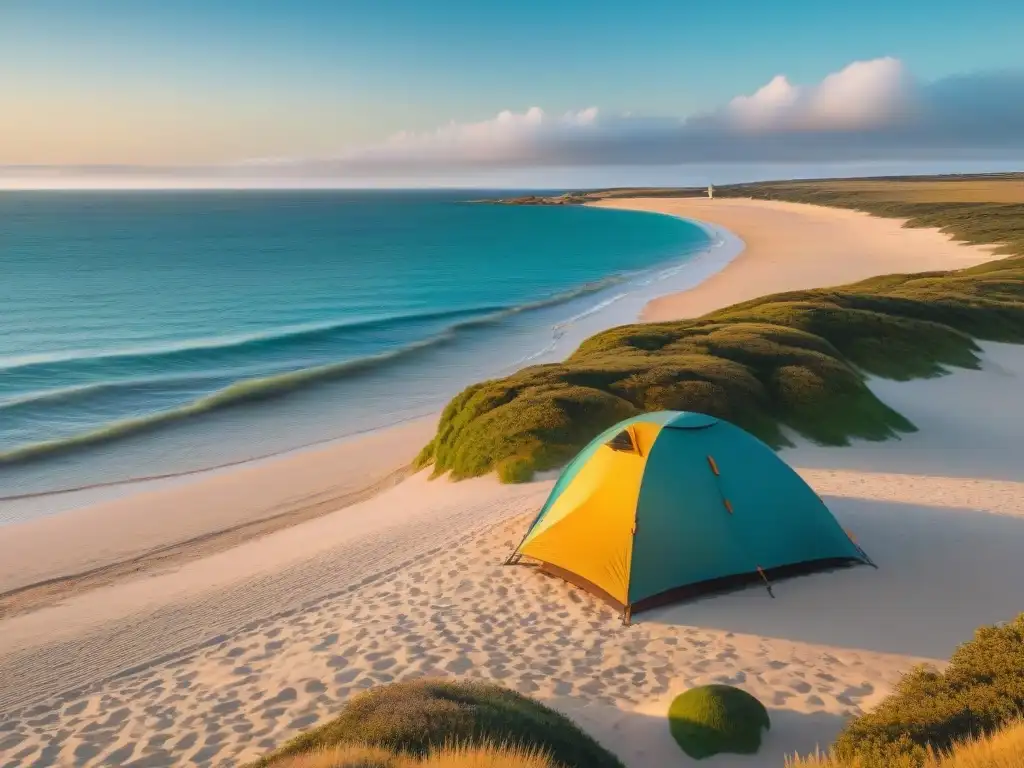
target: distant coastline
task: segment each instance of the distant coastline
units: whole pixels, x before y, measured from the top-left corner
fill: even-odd
[[[527,195],[508,198],[482,199],[470,201],[477,204],[502,205],[545,206],[574,205],[582,205],[596,198],[592,197],[590,193],[582,192],[571,192],[557,195]]]
[[[715,198],[744,198],[800,202],[844,208],[854,208],[882,216],[900,216],[894,210],[895,206],[874,206],[874,195],[869,191],[859,195],[849,184],[882,184],[894,190],[894,185],[925,185],[938,184],[954,186],[966,183],[978,187],[974,193],[979,201],[987,198],[991,184],[1024,183],[1024,172],[997,172],[992,173],[927,175],[923,176],[890,176],[843,178],[801,179],[786,181],[769,181],[714,185]],[[651,198],[707,198],[707,186],[686,186],[682,187],[616,187],[573,191],[548,195],[531,194],[504,198],[475,200],[471,202],[488,204],[534,206],[583,205],[616,199]],[[1007,202],[1017,202],[1020,195],[1012,193],[1006,198]]]

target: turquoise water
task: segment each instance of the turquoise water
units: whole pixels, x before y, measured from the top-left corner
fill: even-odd
[[[589,332],[636,317],[637,299],[710,243],[706,232],[691,223],[664,216],[584,208],[491,206],[464,203],[465,193],[411,192],[6,193],[0,199],[0,498],[194,470],[287,450],[429,414],[467,383],[530,363],[562,358]]]

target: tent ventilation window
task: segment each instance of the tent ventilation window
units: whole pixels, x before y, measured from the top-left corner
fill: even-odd
[[[608,441],[607,445],[614,450],[624,452],[635,453],[636,449],[631,436],[628,431],[624,430]]]

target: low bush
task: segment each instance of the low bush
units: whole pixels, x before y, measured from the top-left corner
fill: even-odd
[[[367,691],[352,699],[337,717],[294,738],[277,751],[257,762],[256,766],[281,766],[285,759],[352,744],[381,748],[395,754],[425,757],[446,746],[481,747],[498,744],[549,755],[553,762],[565,768],[623,768],[618,759],[562,715],[518,693],[490,684],[427,679],[384,686]]]
[[[922,762],[909,755],[895,756],[882,763],[858,756],[844,759],[834,754],[791,758],[785,763],[788,768],[1024,768],[1024,722],[1019,721],[980,739],[959,742],[946,752],[928,751]]]
[[[929,749],[947,751],[956,743],[988,734],[1024,716],[1024,618],[1024,613],[1011,623],[977,629],[974,639],[958,647],[943,673],[924,665],[903,676],[895,691],[874,710],[856,718],[845,726],[834,746],[836,757],[846,761],[861,760],[865,767],[907,764],[920,767],[926,763]]]
[[[740,689],[726,685],[709,685],[692,689],[675,698],[668,712],[670,730],[673,737],[687,755],[695,759],[701,759],[721,753],[754,754],[760,749],[762,730],[770,729],[770,719],[764,705],[750,694]]]

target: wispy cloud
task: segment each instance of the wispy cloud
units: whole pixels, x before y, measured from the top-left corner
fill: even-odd
[[[170,171],[180,176],[259,177],[321,179],[355,177],[361,178],[427,175],[467,170],[666,165],[701,163],[797,163],[901,161],[950,161],[1024,158],[1024,72],[978,73],[925,82],[915,79],[902,62],[891,57],[855,62],[815,83],[800,85],[779,74],[751,94],[738,95],[714,111],[682,119],[607,113],[593,106],[565,114],[550,114],[535,106],[521,112],[504,111],[490,119],[465,123],[452,122],[427,133],[401,132],[379,143],[348,149],[328,158],[262,158],[211,168],[181,168]],[[113,167],[102,173],[147,176],[171,169]],[[6,169],[6,174],[81,173],[87,169],[20,169]]]
[[[917,82],[898,59],[884,58],[853,63],[813,85],[796,85],[780,74],[752,94],[738,96],[711,113],[679,119],[606,114],[593,107],[574,114],[550,116],[535,106],[522,114],[503,112],[494,119],[472,124],[451,124],[428,134],[400,134],[385,142],[317,162],[325,169],[383,169],[392,167],[432,169],[464,165],[561,165],[670,164],[701,162],[858,161],[915,157],[935,159],[990,156],[1008,151],[1024,151],[1024,73],[970,75],[926,83]]]

